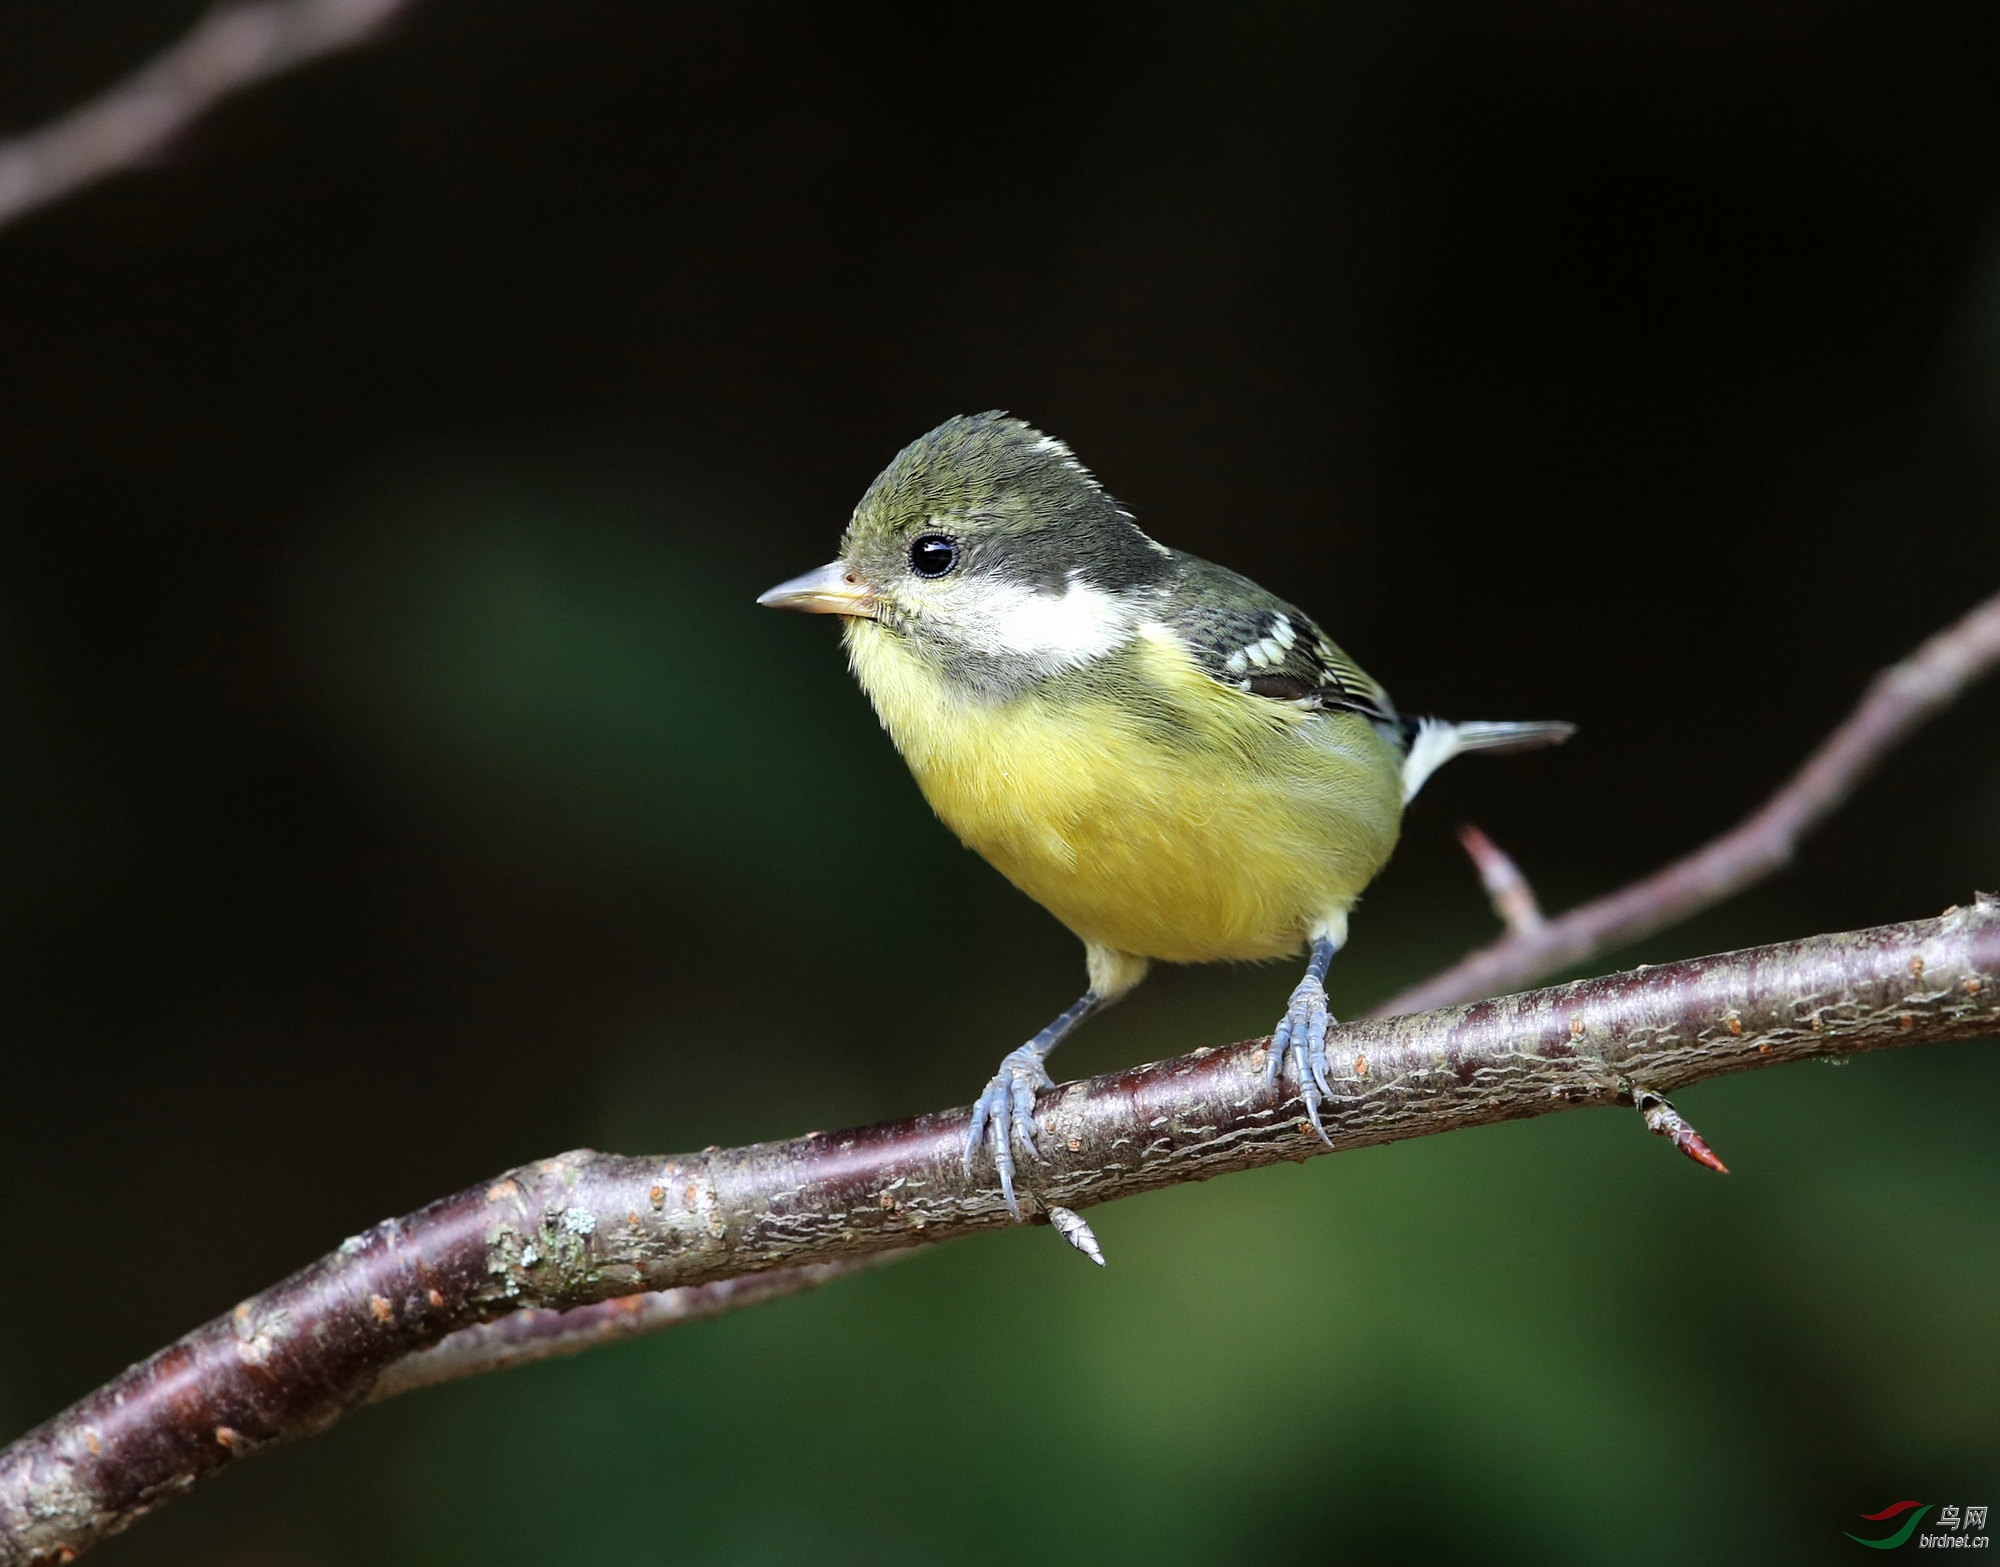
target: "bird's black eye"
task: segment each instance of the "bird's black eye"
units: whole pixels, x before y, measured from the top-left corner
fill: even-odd
[[[938,534],[925,534],[914,540],[910,548],[910,567],[916,575],[926,578],[937,578],[948,574],[957,564],[959,557],[959,546],[952,538]]]

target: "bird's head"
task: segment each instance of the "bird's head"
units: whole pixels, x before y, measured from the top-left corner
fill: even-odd
[[[951,418],[904,449],[872,484],[852,515],[838,560],[770,590],[758,599],[764,605],[870,620],[966,678],[990,685],[997,674],[1038,677],[1100,657],[1128,638],[1149,592],[1171,573],[1174,556],[1145,535],[1062,443],[1001,412]]]

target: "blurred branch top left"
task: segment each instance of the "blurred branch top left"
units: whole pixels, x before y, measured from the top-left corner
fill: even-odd
[[[409,5],[410,0],[258,0],[213,11],[171,47],[103,94],[38,129],[0,143],[0,228],[113,174],[143,165],[202,115],[234,93],[314,59],[363,43]]]

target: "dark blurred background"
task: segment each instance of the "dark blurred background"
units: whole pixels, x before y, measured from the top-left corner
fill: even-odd
[[[828,557],[850,506],[895,448],[950,414],[1005,406],[1066,438],[1159,537],[1238,567],[1314,611],[1410,711],[1578,721],[1563,751],[1452,767],[1426,791],[1334,974],[1336,1007],[1363,1008],[1490,934],[1492,919],[1451,834],[1469,818],[1514,852],[1556,906],[1609,888],[1729,824],[1779,781],[1879,668],[2000,584],[2000,22],[1989,5],[1584,3],[927,8],[421,0],[390,38],[232,102],[160,162],[0,233],[0,1154],[12,1193],[0,1322],[0,1411],[15,1431],[378,1218],[567,1146],[666,1152],[965,1103],[997,1058],[1077,991],[1076,944],[934,823],[844,672],[829,626],[755,610],[754,592]],[[2000,1178],[1994,1050],[1962,1045],[1719,1081],[1680,1101],[1736,1173],[1712,1178],[1618,1114],[1574,1114],[1319,1160],[1099,1210],[1103,1274],[1038,1228],[944,1248],[828,1290],[652,1340],[373,1408],[170,1509],[103,1551],[106,1564],[1206,1561],[1822,1561],[1856,1553],[1839,1532],[1898,1497],[2000,1505]],[[1626,962],[1932,913],[2000,880],[2000,688],[1988,686],[1898,754],[1787,875]],[[0,4],[0,123],[23,129],[101,89],[195,20],[180,0]],[[1290,972],[1169,970],[1062,1053],[1071,1076],[1267,1030]]]

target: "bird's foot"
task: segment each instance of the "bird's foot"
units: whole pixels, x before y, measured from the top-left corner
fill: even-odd
[[[963,1152],[964,1168],[968,1177],[982,1140],[990,1141],[1003,1197],[1011,1214],[1018,1221],[1023,1217],[1014,1191],[1015,1160],[1012,1146],[1017,1140],[1031,1158],[1041,1158],[1034,1141],[1036,1092],[1055,1086],[1044,1065],[1043,1053],[1030,1043],[1011,1051],[974,1105]]]
[[[1320,1121],[1319,1108],[1323,1099],[1332,1097],[1326,1042],[1332,1019],[1322,981],[1309,973],[1292,992],[1286,1015],[1274,1032],[1266,1065],[1266,1087],[1274,1085],[1281,1070],[1288,1065],[1297,1078],[1310,1124],[1330,1148],[1333,1144]]]

